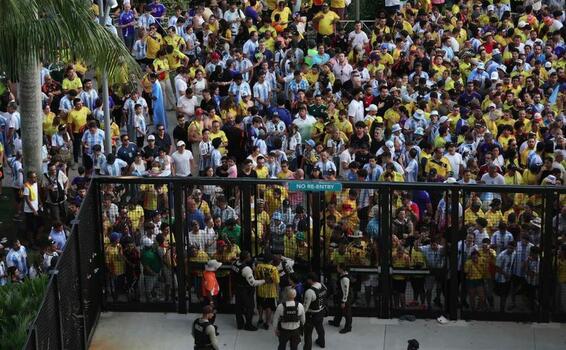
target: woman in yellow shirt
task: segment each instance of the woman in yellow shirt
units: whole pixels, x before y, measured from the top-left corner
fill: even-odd
[[[43,121],[42,126],[44,135],[49,137],[50,139],[53,134],[57,132],[57,126],[59,125],[54,125],[55,114],[51,111],[50,106],[50,105],[46,103],[43,109]]]

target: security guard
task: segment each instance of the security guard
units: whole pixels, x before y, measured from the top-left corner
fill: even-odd
[[[342,317],[345,317],[345,327],[338,332],[343,334],[351,332],[352,322],[351,304],[353,299],[353,292],[351,288],[351,282],[350,277],[343,264],[338,264],[336,268],[339,275],[337,285],[336,302],[340,307],[335,317],[329,324],[339,328]]]
[[[218,350],[219,348],[218,342],[216,336],[216,328],[210,321],[214,316],[214,309],[209,305],[205,305],[202,310],[202,316],[196,319],[193,323],[192,330],[192,334],[195,341],[194,350]]]
[[[243,251],[240,253],[240,257],[232,266],[232,271],[236,286],[236,290],[235,294],[236,298],[236,314],[237,328],[252,331],[257,331],[256,327],[252,325],[252,319],[255,307],[254,302],[254,297],[255,287],[262,285],[267,282],[264,280],[256,280],[253,275],[252,264],[252,260],[248,251]]]
[[[297,350],[301,339],[301,328],[305,323],[305,313],[303,305],[295,301],[296,295],[296,290],[290,287],[285,290],[285,301],[278,305],[273,321],[275,332],[279,339],[279,343],[278,350],[285,350],[288,341],[290,345],[291,350]]]
[[[308,288],[305,292],[304,297],[304,307],[306,311],[306,321],[304,331],[304,350],[310,350],[312,347],[312,336],[313,328],[316,330],[318,337],[315,343],[322,348],[325,348],[325,332],[323,324],[324,317],[326,316],[326,307],[327,289],[323,284],[318,281],[318,276],[314,273],[310,273],[307,277],[306,282]]]

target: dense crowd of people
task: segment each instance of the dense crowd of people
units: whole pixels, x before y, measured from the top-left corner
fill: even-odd
[[[96,89],[90,68],[82,59],[65,62],[62,70],[46,63],[42,71],[44,173],[24,173],[16,92],[3,84],[0,152],[12,177],[17,218],[25,220],[25,242],[42,251],[46,269],[64,245],[62,232],[70,227],[86,193],[89,177],[104,176],[245,178],[332,181],[563,186],[565,180],[566,54],[563,1],[409,1],[387,0],[371,22],[346,21],[349,0],[198,1],[168,9],[159,1],[123,1],[105,24],[120,36],[145,73],[141,79],[128,78],[113,85],[110,91],[111,135],[105,135],[102,91]],[[440,308],[445,301],[448,268],[458,268],[461,288],[460,303],[474,310],[536,309],[541,257],[543,202],[541,194],[468,193],[454,209],[448,192],[418,190],[393,192],[391,267],[398,270],[427,270],[427,274],[393,274],[394,307]],[[191,270],[191,289],[201,301],[228,303],[238,295],[229,272],[214,266],[242,260],[241,235],[252,237],[252,255],[264,258],[252,271],[259,282],[268,270],[270,287],[256,285],[260,320],[269,327],[284,287],[301,285],[302,279],[281,266],[309,264],[315,243],[323,247],[325,263],[336,266],[377,266],[381,225],[377,191],[368,187],[323,194],[321,243],[313,241],[313,221],[307,195],[282,185],[258,185],[256,197],[244,200],[238,189],[211,185],[190,187],[183,214],[189,254],[187,263],[207,264],[205,271]],[[177,262],[168,185],[114,185],[102,185],[101,196],[109,295],[117,300],[169,301],[175,297]],[[566,196],[559,196],[553,215],[557,307],[566,306]],[[380,291],[377,275],[353,275],[350,304],[377,305]],[[467,234],[457,245],[459,266],[447,266],[446,229],[452,226],[452,210],[457,210]],[[32,265],[25,263],[26,249],[14,240],[6,260],[12,281],[28,276]],[[252,205],[252,232],[242,232],[242,205]],[[340,295],[341,272],[337,273],[338,287],[329,286],[329,295]],[[253,328],[246,317],[238,319],[238,326]],[[208,308],[201,320],[206,330],[210,314]],[[112,149],[105,149],[104,139],[111,138]],[[304,294],[296,287],[299,301]]]

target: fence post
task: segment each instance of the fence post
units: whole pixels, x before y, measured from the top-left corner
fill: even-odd
[[[320,253],[321,251],[320,246],[321,214],[321,192],[312,192],[312,208],[311,212],[313,225],[312,248],[311,265],[311,271],[318,271],[320,276]],[[308,239],[308,234],[306,238]]]
[[[541,273],[539,276],[540,284],[539,298],[540,304],[539,322],[549,322],[550,318],[552,301],[554,296],[553,280],[554,280],[553,262],[554,258],[553,251],[554,238],[553,225],[552,226],[555,200],[555,194],[554,190],[547,190],[544,194],[544,228],[542,234],[542,245],[543,245]]]
[[[184,238],[185,236],[183,231],[184,227],[183,221],[185,220],[185,214],[183,211],[183,192],[180,183],[174,181],[173,186],[173,194],[175,222],[175,228],[174,232],[175,238],[177,255],[178,301],[178,312],[182,314],[187,314],[186,287],[186,275],[187,271],[185,269],[185,243]]]
[[[83,289],[82,276],[86,275],[81,270],[81,266],[82,266],[80,261],[81,257],[80,250],[80,242],[78,238],[79,224],[76,224],[71,234],[73,237],[75,243],[75,247],[74,251],[76,263],[76,269],[78,276],[76,276],[78,284],[78,288],[77,288],[79,303],[79,308],[80,316],[82,320],[82,325],[79,327],[83,330],[81,336],[83,349],[87,349],[88,336],[87,335],[86,318],[84,306]]]
[[[380,251],[379,257],[381,270],[380,275],[380,283],[382,287],[381,310],[380,318],[390,318],[391,295],[390,267],[391,247],[391,233],[390,229],[391,222],[390,199],[390,190],[386,188],[379,190],[380,216],[381,230],[379,237]]]
[[[252,223],[251,216],[252,218],[251,205],[252,192],[249,184],[245,184],[241,186],[240,207],[242,208],[241,223],[242,227],[241,228],[240,242],[242,249],[252,252],[251,236],[252,228]],[[254,208],[257,206],[254,197]],[[244,231],[247,234],[243,234]]]
[[[58,323],[57,328],[58,326],[58,333],[60,348],[63,350],[65,349],[64,344],[64,338],[61,308],[61,299],[59,290],[58,279],[58,275],[59,271],[55,269],[48,272],[52,277],[52,285],[54,290],[53,292],[54,294],[56,318]]]
[[[91,257],[90,262],[96,266],[93,270],[87,267],[86,271],[93,271],[92,279],[96,278],[95,274],[98,274],[99,286],[100,293],[98,294],[99,298],[99,304],[102,310],[106,310],[106,276],[107,274],[105,260],[104,241],[103,237],[101,208],[102,208],[100,193],[100,183],[97,181],[92,181],[90,188],[91,193],[90,194],[93,198],[95,211],[94,216],[96,231],[101,233],[94,236],[93,251],[98,250],[95,260],[94,254],[89,254]]]
[[[458,297],[459,293],[458,286],[458,241],[460,224],[459,201],[459,189],[450,189],[451,199],[451,215],[450,246],[449,256],[450,266],[450,271],[449,297],[448,306],[449,318],[456,321],[458,312]]]

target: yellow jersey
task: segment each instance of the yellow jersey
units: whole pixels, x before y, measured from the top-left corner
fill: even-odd
[[[83,106],[80,110],[73,109],[69,111],[68,116],[68,120],[71,124],[72,132],[76,134],[80,133],[82,128],[86,125],[88,115],[92,112],[90,112],[89,108]]]

